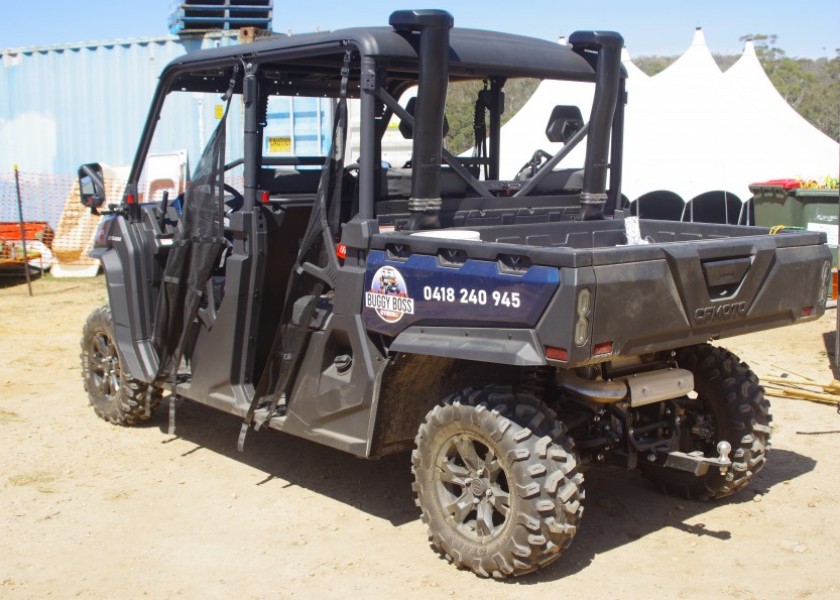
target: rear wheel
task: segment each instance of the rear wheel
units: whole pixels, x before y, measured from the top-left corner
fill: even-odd
[[[450,397],[430,411],[419,430],[412,458],[413,488],[433,546],[458,566],[470,569],[482,576],[503,577],[528,573],[555,560],[571,542],[583,511],[583,475],[577,471],[577,461],[569,438],[551,410],[531,394],[516,394],[511,389],[491,386],[481,389],[468,389]]]
[[[680,401],[682,438],[679,449],[684,452],[701,451],[708,457],[717,457],[716,444],[724,439],[733,447],[730,456],[733,464],[724,475],[718,468],[710,468],[705,476],[699,477],[656,464],[642,463],[641,468],[645,476],[666,491],[698,499],[715,499],[725,497],[745,487],[764,466],[771,433],[771,420],[770,407],[756,376],[736,355],[724,349],[705,344],[677,350],[677,361],[680,366],[694,373],[696,397]]]
[[[159,405],[161,397],[160,391],[139,380],[132,378],[124,367],[114,339],[111,311],[107,305],[93,311],[89,316],[84,327],[81,342],[81,357],[85,390],[88,394],[90,403],[100,417],[114,424],[129,425],[148,419],[152,411]],[[147,410],[147,395],[149,405]]]

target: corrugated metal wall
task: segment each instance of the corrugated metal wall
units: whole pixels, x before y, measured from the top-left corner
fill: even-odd
[[[160,70],[173,58],[200,48],[233,45],[237,40],[235,33],[214,33],[200,36],[172,36],[36,48],[0,50],[0,172],[10,171],[15,163],[28,172],[63,174],[73,173],[81,162],[104,161],[114,165],[131,163]]]
[[[13,172],[13,165],[41,183],[25,188],[23,201],[28,219],[37,215],[55,226],[79,165],[86,162],[101,162],[116,167],[132,163],[159,74],[166,64],[178,56],[203,48],[236,45],[237,31],[200,34],[61,45],[46,47],[0,50],[0,221],[17,220]],[[326,155],[330,145],[333,101],[323,98],[271,98],[263,150],[266,155]],[[152,152],[187,151],[190,169],[196,164],[207,141],[218,123],[221,102],[215,95],[173,94],[164,107],[167,124],[160,123],[153,139]],[[228,148],[232,156],[242,156],[242,136],[231,133],[242,131],[241,106],[236,106],[228,120]]]

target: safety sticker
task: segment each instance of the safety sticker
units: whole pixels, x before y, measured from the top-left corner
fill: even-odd
[[[371,286],[371,290],[365,294],[365,307],[374,309],[377,315],[383,320],[389,323],[397,323],[405,314],[414,315],[414,299],[409,296],[407,287],[404,278],[398,270],[390,266],[382,266],[375,272]]]
[[[807,230],[812,231],[822,232],[826,233],[828,245],[834,247],[838,246],[838,228],[837,224],[832,224],[812,222],[807,222]]]

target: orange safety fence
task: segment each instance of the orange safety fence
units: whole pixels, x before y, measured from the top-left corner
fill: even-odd
[[[48,268],[54,266],[96,268],[97,262],[87,256],[92,246],[93,236],[100,217],[91,214],[79,201],[77,176],[19,172],[20,197],[25,227],[28,252],[40,254],[38,262],[30,261],[33,266]],[[0,173],[0,238],[7,249],[21,245],[17,192],[14,173]],[[125,185],[124,181],[106,181],[108,199],[119,199]]]

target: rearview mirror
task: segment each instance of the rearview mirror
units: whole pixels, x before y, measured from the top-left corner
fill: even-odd
[[[106,199],[105,192],[103,171],[99,162],[80,165],[78,173],[80,196],[80,200],[83,205],[91,209],[91,212],[97,213],[96,209],[104,204]]]
[[[583,117],[580,110],[577,106],[567,105],[557,105],[552,111],[546,130],[546,134],[550,142],[554,142],[567,143],[584,125]]]

